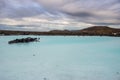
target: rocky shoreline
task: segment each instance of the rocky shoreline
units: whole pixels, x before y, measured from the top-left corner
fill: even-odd
[[[30,31],[16,31],[4,30],[0,30],[0,35],[61,35],[65,36],[65,35],[69,36],[69,35],[84,36],[109,36],[120,37],[120,29],[112,28],[105,26],[92,26],[94,27],[85,28],[87,29],[77,30],[54,30],[46,32],[42,32]]]

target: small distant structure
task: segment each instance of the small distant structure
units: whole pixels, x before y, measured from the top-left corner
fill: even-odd
[[[112,33],[113,35],[117,35],[117,33]]]

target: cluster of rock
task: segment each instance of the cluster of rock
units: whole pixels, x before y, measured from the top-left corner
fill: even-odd
[[[19,43],[25,43],[32,42],[39,41],[40,38],[36,38],[26,37],[28,38],[24,38],[12,40],[8,42],[8,44]]]

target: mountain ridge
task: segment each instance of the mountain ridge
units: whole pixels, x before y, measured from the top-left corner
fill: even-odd
[[[72,35],[87,36],[120,36],[120,29],[113,28],[106,26],[94,26],[86,28],[79,30],[52,30],[47,32],[43,32],[29,31],[16,31],[4,30],[0,30],[0,34],[3,35]]]

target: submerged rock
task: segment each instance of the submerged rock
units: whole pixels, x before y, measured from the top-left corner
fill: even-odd
[[[47,78],[43,78],[43,80],[47,80]]]
[[[116,72],[116,74],[120,74],[119,72]]]
[[[41,39],[39,38],[34,38],[28,37],[26,38],[17,39],[9,41],[8,40],[8,44],[19,43],[25,43],[38,41]]]
[[[35,54],[32,55],[35,56]]]

